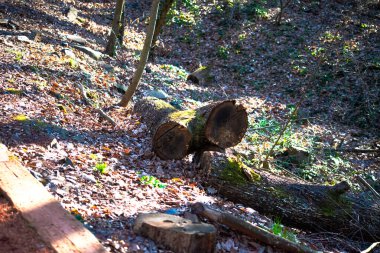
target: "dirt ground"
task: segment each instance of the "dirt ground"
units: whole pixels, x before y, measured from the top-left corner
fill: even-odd
[[[143,96],[155,94],[181,109],[194,109],[211,100],[238,99],[247,109],[250,124],[245,139],[230,152],[240,156],[246,164],[253,167],[268,154],[294,106],[303,99],[297,117],[276,147],[271,164],[275,174],[289,176],[289,172],[314,184],[331,185],[346,179],[356,192],[367,191],[355,179],[359,174],[380,192],[379,120],[380,112],[380,35],[379,11],[364,1],[293,1],[284,12],[282,25],[274,25],[274,19],[278,2],[273,0],[259,6],[243,5],[232,8],[218,3],[223,1],[198,1],[199,7],[178,5],[160,36],[155,53],[155,61],[148,63],[133,103]],[[82,98],[77,84],[82,84],[92,102],[103,109],[120,102],[120,89],[127,86],[135,71],[143,44],[151,1],[127,0],[127,23],[123,46],[113,58],[105,56],[97,62],[72,46],[67,35],[77,35],[87,40],[87,46],[102,53],[106,44],[116,1],[104,0],[38,0],[32,1],[0,0],[0,18],[10,18],[20,25],[20,29],[0,28],[0,139],[20,161],[61,203],[64,208],[81,220],[110,252],[162,252],[152,241],[134,234],[132,228],[136,214],[143,212],[163,212],[183,215],[194,201],[206,203],[269,230],[273,227],[275,217],[267,217],[250,207],[219,195],[217,189],[207,186],[207,180],[201,177],[193,165],[191,156],[179,161],[164,161],[155,156],[151,149],[149,130],[140,117],[129,108],[113,107],[107,113],[119,124],[115,127],[103,120]],[[48,252],[38,243],[18,243],[24,229],[28,228],[16,212],[4,202],[0,202],[0,252]],[[323,252],[359,252],[370,245],[366,242],[359,242],[328,231],[316,232],[294,230],[300,242]],[[217,252],[272,252],[276,250],[220,225],[217,241]],[[195,84],[187,80],[186,76],[200,66],[210,66],[214,80],[209,84]],[[283,154],[295,146],[308,152],[310,159],[300,162],[285,159]],[[70,6],[79,10],[79,19],[71,21],[64,15]],[[23,41],[25,34],[31,38],[31,31],[41,31],[41,38]],[[145,178],[153,178],[165,184],[165,188],[157,187]],[[20,228],[15,222],[4,222],[15,218],[21,219]]]
[[[53,253],[54,251],[47,246],[41,239],[37,234],[35,230],[23,219],[21,215],[4,196],[0,195],[0,253],[10,253],[8,252],[16,253]]]

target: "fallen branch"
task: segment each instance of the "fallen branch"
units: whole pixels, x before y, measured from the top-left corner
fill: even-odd
[[[340,148],[342,149],[331,149],[331,151],[341,152],[358,153],[380,153],[380,149],[353,149],[355,148],[351,149],[344,149]]]
[[[103,118],[109,122],[114,126],[118,125],[117,124],[112,118],[105,113],[102,109],[98,108],[94,105],[91,102],[88,98],[84,89],[83,85],[79,83],[77,83],[77,85],[84,100],[86,104],[92,106],[95,111]]]
[[[288,252],[297,252],[301,253],[306,252],[315,253],[316,251],[310,249],[302,245],[295,243],[273,234],[257,226],[251,224],[230,214],[221,212],[210,208],[202,203],[195,203],[192,207],[192,211],[196,214],[204,217],[215,222],[220,223],[229,227],[232,229],[247,235],[254,239],[274,247],[278,249],[284,250]]]
[[[372,252],[373,249],[379,245],[380,245],[380,242],[376,242],[372,244],[370,244],[372,245],[365,250],[360,252],[363,253],[368,253]]]
[[[366,180],[360,176],[357,176],[356,179],[365,187],[369,190],[380,200],[380,195]]]

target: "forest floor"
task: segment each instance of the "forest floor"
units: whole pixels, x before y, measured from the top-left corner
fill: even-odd
[[[274,21],[278,9],[274,2],[219,1],[180,1],[170,13],[168,24],[163,30],[152,62],[148,63],[134,101],[145,95],[159,96],[179,108],[195,108],[210,100],[236,99],[248,109],[250,125],[244,140],[229,152],[240,157],[248,165],[255,166],[267,154],[298,101],[303,101],[294,120],[281,138],[270,161],[272,172],[281,174],[288,170],[298,177],[315,183],[331,185],[346,179],[354,191],[365,190],[355,179],[359,174],[380,192],[380,159],[378,151],[380,147],[380,19],[378,6],[358,1],[305,1],[293,2],[285,9],[281,25],[276,25]],[[275,217],[266,217],[250,208],[218,196],[217,190],[209,187],[197,173],[189,157],[180,161],[162,161],[152,153],[148,129],[130,108],[115,107],[107,113],[118,123],[113,127],[84,102],[77,85],[83,85],[89,98],[98,106],[106,108],[119,102],[121,95],[118,91],[129,82],[135,70],[143,44],[150,1],[127,1],[127,23],[124,44],[115,58],[105,56],[100,60],[94,60],[71,46],[66,36],[76,34],[87,40],[89,47],[102,52],[105,47],[114,9],[113,1],[38,0],[34,1],[10,0],[0,2],[0,18],[10,18],[20,26],[18,30],[0,27],[0,139],[61,203],[70,212],[85,224],[111,252],[164,252],[151,241],[134,234],[132,228],[134,219],[139,212],[163,212],[181,215],[188,210],[191,203],[199,201],[231,213],[270,230],[275,222]],[[298,240],[313,248],[326,252],[359,252],[369,244],[327,232],[314,233],[292,229]],[[271,248],[219,225],[217,249],[221,252],[274,252]],[[201,65],[210,67],[213,78],[209,83],[195,84],[186,80],[186,76]],[[288,150],[301,150],[307,154],[307,159],[296,160],[286,156]],[[78,18],[72,22],[63,14],[71,6],[79,10]],[[40,35],[34,40],[24,39],[34,31]],[[368,154],[352,149],[371,150]]]

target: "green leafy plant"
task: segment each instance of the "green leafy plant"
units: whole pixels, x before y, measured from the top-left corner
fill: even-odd
[[[145,176],[140,177],[140,179],[139,179],[142,184],[148,185],[159,188],[164,188],[168,185],[166,184],[161,182],[160,180],[153,176],[147,175],[143,175]]]
[[[74,59],[73,58],[69,58],[68,61],[67,61],[70,67],[70,68],[75,69],[77,69],[79,66],[78,62]]]
[[[320,39],[325,42],[333,42],[341,39],[343,37],[338,34],[333,34],[332,32],[328,31],[326,31],[321,37]]]
[[[280,219],[276,218],[274,221],[273,226],[272,224],[271,232],[276,235],[293,242],[297,243],[298,241],[296,234],[292,232],[281,224]]]
[[[108,172],[108,167],[106,163],[97,163],[95,166],[94,170],[95,170],[102,174],[107,174]]]
[[[182,68],[172,65],[168,64],[164,64],[160,66],[160,68],[168,72],[174,73],[181,79],[186,80],[188,75],[188,72]]]
[[[307,73],[307,67],[303,66],[296,65],[292,67],[293,71],[298,74],[302,76],[305,76]]]
[[[228,47],[222,46],[218,46],[217,53],[218,56],[223,59],[227,59],[230,52],[229,51]]]
[[[23,58],[25,54],[24,52],[20,51],[13,51],[14,56],[15,54],[15,59],[17,62],[21,62],[21,61]]]
[[[196,24],[196,17],[200,15],[199,14],[200,7],[196,0],[182,0],[181,5],[185,8],[181,10],[178,10],[177,6],[179,6],[178,0],[174,2],[172,7],[169,11],[167,17],[168,15],[168,24],[176,24],[182,26],[192,26]]]
[[[248,15],[249,16],[256,16],[260,18],[264,18],[265,19],[269,17],[269,12],[265,5],[267,1],[261,0],[257,0],[259,1],[250,1],[246,4],[243,6],[242,11]]]

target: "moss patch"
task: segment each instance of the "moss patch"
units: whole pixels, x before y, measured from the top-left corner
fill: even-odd
[[[151,101],[153,102],[156,109],[159,110],[169,109],[170,110],[176,111],[176,109],[170,104],[164,101],[154,97],[147,97],[146,99]]]
[[[179,122],[179,120],[182,124],[187,125],[190,121],[196,117],[196,111],[194,110],[186,110],[184,111],[178,111],[174,112],[169,115],[169,119],[175,121],[175,122]]]
[[[240,159],[236,158],[228,158],[228,162],[227,162],[226,166],[221,175],[223,179],[230,182],[235,183],[239,185],[246,184],[253,181],[249,180],[248,179],[243,170],[247,171],[247,168],[251,175],[250,178],[254,180],[255,181],[260,181],[261,179],[260,175],[255,172],[241,161]]]
[[[8,88],[4,90],[7,91],[5,92],[16,95],[20,95],[24,93],[22,92],[24,91],[13,88]]]

